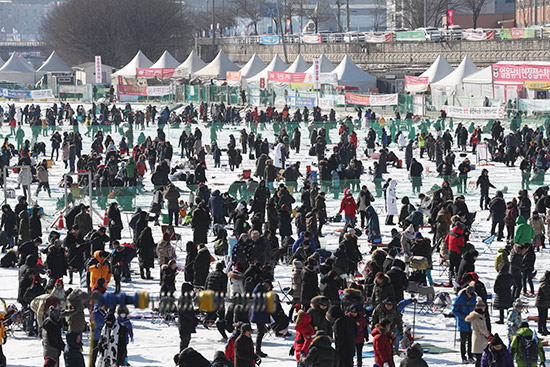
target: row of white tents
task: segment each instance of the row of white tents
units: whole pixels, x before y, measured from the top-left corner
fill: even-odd
[[[54,50],[40,67],[36,70],[17,53],[14,52],[7,61],[0,60],[0,81],[5,81],[14,82],[19,84],[34,85],[37,81],[41,79],[44,74],[50,73],[61,74],[73,72],[72,68],[67,65]]]
[[[112,75],[113,79],[119,77],[136,78],[136,68],[175,68],[174,77],[190,77],[205,80],[225,80],[228,72],[240,72],[240,81],[242,86],[251,85],[259,86],[261,79],[268,80],[268,72],[298,73],[313,74],[313,67],[308,64],[301,55],[297,56],[293,63],[289,66],[276,54],[267,66],[257,54],[253,55],[246,64],[241,67],[233,63],[221,50],[210,63],[205,64],[193,50],[185,61],[181,64],[166,51],[156,63],[151,62],[140,50],[133,59],[121,69]],[[337,67],[324,55],[320,55],[320,73],[335,74],[340,86],[354,87],[362,91],[367,91],[371,88],[376,88],[376,78],[362,70],[346,55]]]

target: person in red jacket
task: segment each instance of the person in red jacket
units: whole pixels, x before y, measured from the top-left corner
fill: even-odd
[[[464,238],[464,230],[457,224],[447,235],[445,239],[445,244],[449,250],[449,260],[450,264],[449,273],[449,280],[452,285],[453,277],[456,278],[461,260],[461,256],[465,245]],[[454,279],[458,281],[460,279]]]
[[[353,303],[349,310],[348,316],[350,316],[356,324],[357,331],[358,331],[355,343],[357,362],[357,367],[362,367],[362,351],[364,342],[368,342],[369,335],[368,332],[368,323],[367,319],[363,316],[361,306]]]
[[[345,215],[345,222],[347,226],[351,227],[355,227],[356,214],[358,207],[353,197],[352,193],[350,189],[344,189],[344,197],[341,202],[341,206],[339,212],[340,213],[343,211]]]
[[[306,358],[309,352],[309,348],[315,331],[311,323],[311,318],[310,314],[300,309],[297,314],[295,330],[295,336],[294,347],[296,359],[298,363],[298,367],[302,366],[301,365],[300,359],[301,355]]]
[[[383,319],[381,323],[376,325],[375,329],[371,333],[374,338],[373,341],[373,347],[374,351],[375,363],[382,367],[395,367],[393,359],[393,348],[394,340],[390,330],[391,321],[388,319]]]

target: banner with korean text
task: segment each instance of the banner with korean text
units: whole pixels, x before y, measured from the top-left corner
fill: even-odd
[[[447,106],[443,106],[444,111],[446,112],[448,117],[458,118],[473,119],[501,119],[505,117],[505,108],[501,106],[502,107],[467,107]]]
[[[398,94],[376,95],[366,95],[354,93],[345,93],[345,100],[346,104],[351,104],[369,106],[381,106],[398,105]]]

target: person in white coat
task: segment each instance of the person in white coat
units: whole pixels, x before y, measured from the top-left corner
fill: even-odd
[[[402,132],[400,132],[398,140],[399,150],[401,151],[405,148],[407,144],[407,140]]]
[[[394,225],[393,220],[393,215],[398,215],[397,200],[396,189],[397,181],[392,179],[387,189],[386,196],[386,204],[387,210],[386,225]]]
[[[15,118],[18,124],[21,125],[23,124],[23,111],[21,107],[18,107],[16,111],[16,115]]]
[[[283,148],[283,144],[284,143],[280,142],[276,145],[275,151],[274,164],[274,166],[280,169],[285,167],[284,166]]]
[[[18,183],[23,189],[23,195],[28,199],[26,200],[30,201],[30,186],[32,182],[33,176],[32,178],[32,173],[30,167],[26,166],[25,166],[20,169],[18,179]]]

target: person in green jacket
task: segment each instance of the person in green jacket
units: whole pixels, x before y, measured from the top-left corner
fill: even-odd
[[[396,335],[403,335],[403,323],[401,314],[394,302],[389,296],[384,302],[375,307],[372,316],[371,322],[371,326],[374,330],[375,325],[380,323],[384,319],[388,319],[391,323],[390,330],[396,330]]]
[[[517,332],[513,339],[510,347],[510,351],[513,357],[516,362],[517,367],[530,367],[545,366],[545,354],[543,348],[542,343],[540,339],[533,335],[533,331],[529,327],[528,322],[523,321],[520,325],[520,328]],[[525,361],[525,353],[521,352],[527,348],[523,345],[534,338],[537,343],[537,353],[538,361],[533,362]]]
[[[535,233],[533,229],[526,221],[524,217],[520,215],[516,220],[516,227],[514,237],[514,243],[522,245],[525,243],[531,243],[534,237],[535,237]]]
[[[130,157],[127,163],[124,168],[126,178],[128,179],[128,186],[136,186],[137,172],[137,166],[133,158],[134,157]]]
[[[498,274],[501,264],[503,264],[502,266],[508,267],[510,263],[509,257],[512,247],[509,243],[503,248],[499,249],[498,252],[497,256],[495,258],[495,269]]]
[[[314,336],[310,346],[307,356],[303,356],[300,358],[300,362],[305,365],[309,366],[318,367],[333,367],[335,358],[336,351],[331,345],[331,341],[329,337],[324,330],[318,330]]]

